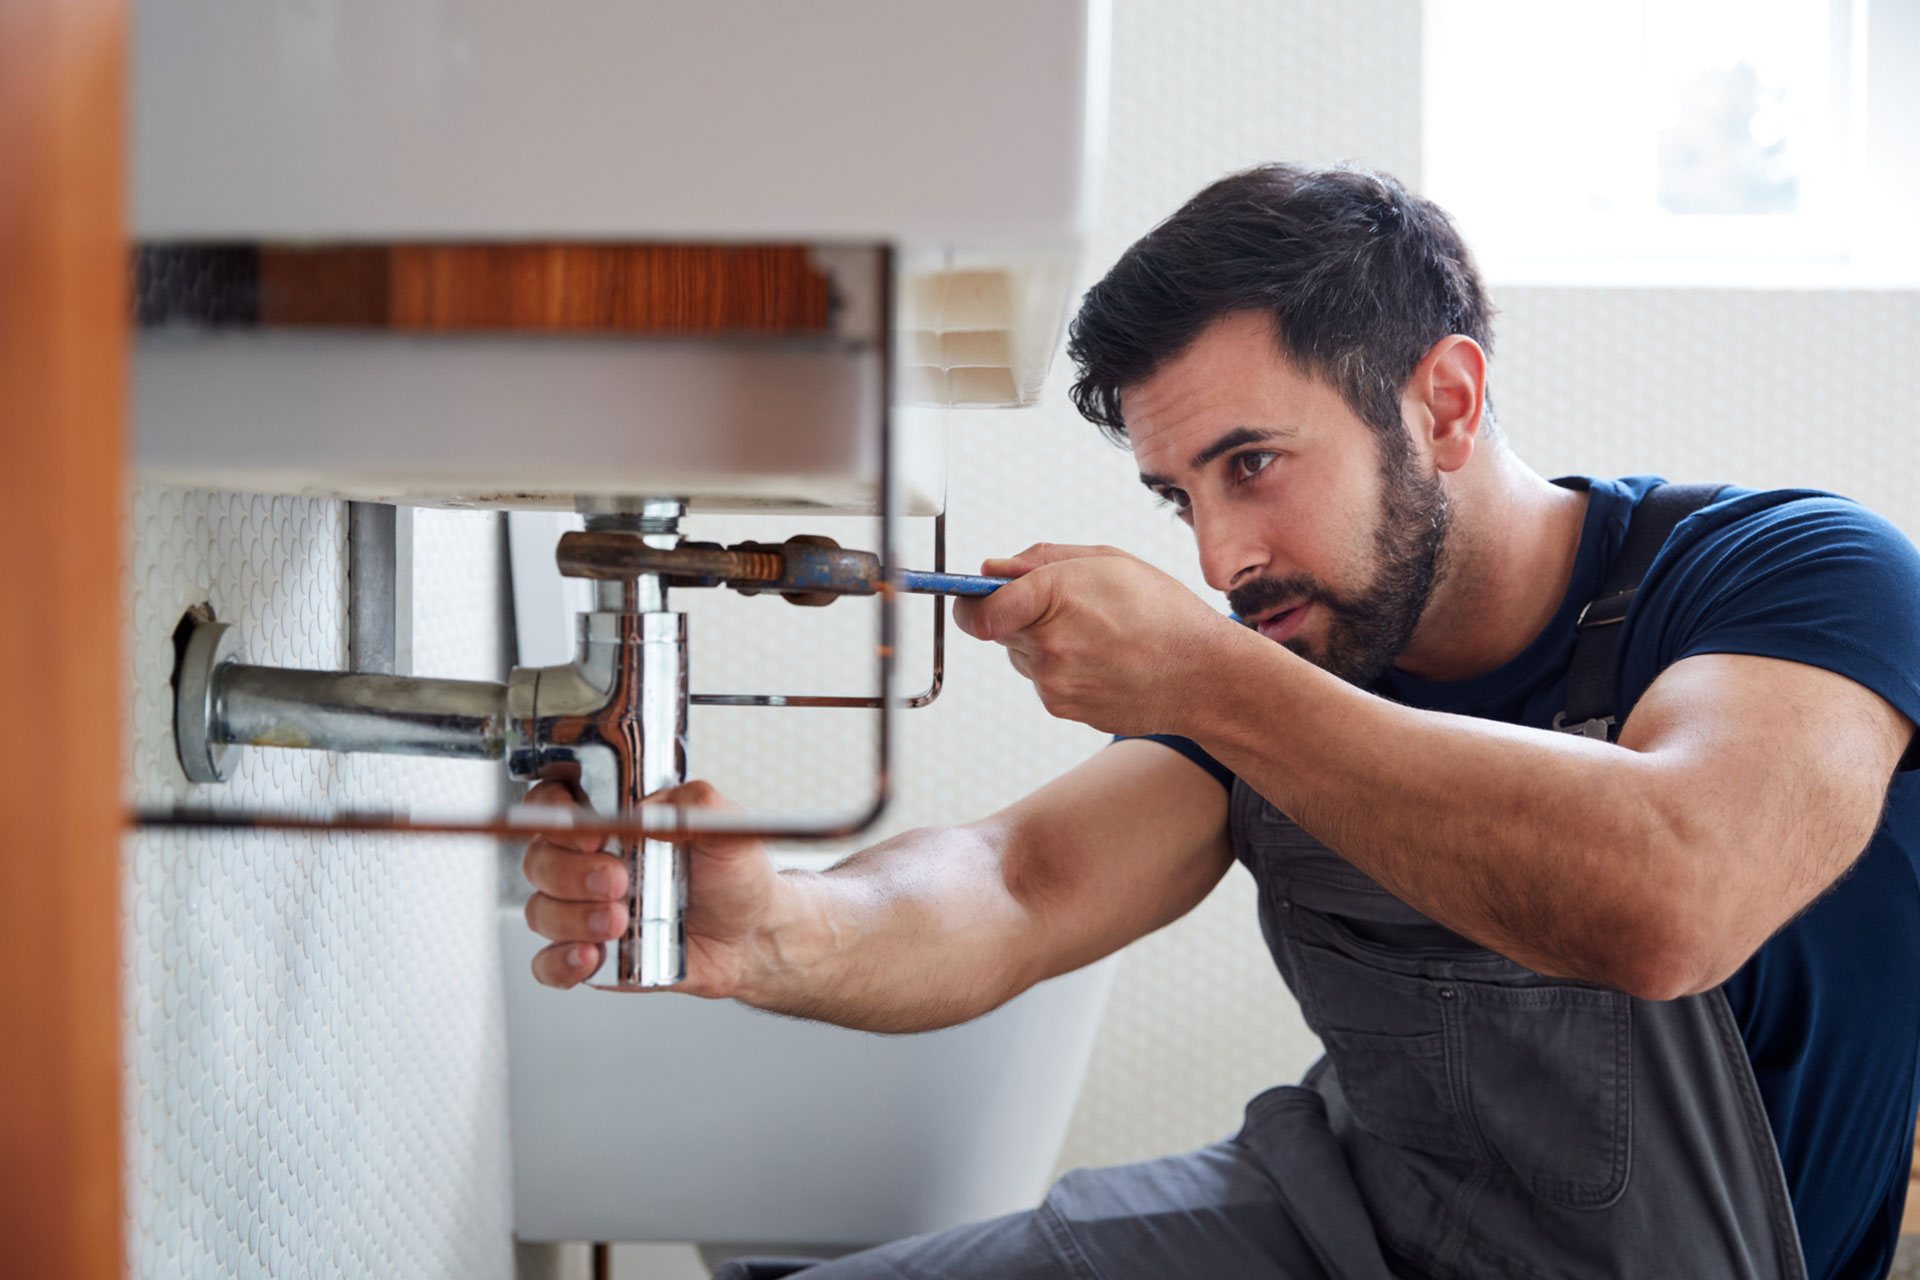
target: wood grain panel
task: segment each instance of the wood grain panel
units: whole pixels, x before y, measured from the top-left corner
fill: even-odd
[[[830,325],[830,280],[812,264],[803,245],[589,244],[398,244],[385,246],[263,247],[259,250],[260,323],[269,326],[353,326],[421,332],[526,332],[679,335],[757,335],[825,333]]]
[[[126,19],[124,0],[10,0],[0,5],[0,708],[0,856],[6,867],[0,902],[0,1273],[67,1280],[113,1280],[122,1270],[118,849],[121,820],[120,573],[124,473],[125,249],[121,230]]]
[[[257,255],[259,317],[265,323],[270,315],[278,322],[314,326],[384,326],[389,322],[392,250],[382,247],[348,247],[313,251],[282,249],[264,250]]]

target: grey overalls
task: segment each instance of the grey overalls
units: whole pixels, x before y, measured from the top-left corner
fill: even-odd
[[[1188,1155],[1065,1176],[1036,1211],[897,1243],[807,1270],[806,1280],[1164,1280],[1173,1276],[1228,1280],[1479,1280],[1484,1277],[1806,1280],[1798,1236],[1771,1131],[1737,1025],[1721,990],[1659,1004],[1534,973],[1449,931],[1403,903],[1310,836],[1241,780],[1231,794],[1233,851],[1257,881],[1262,929],[1277,965],[1327,1052],[1300,1085],[1272,1089],[1251,1101],[1239,1136]],[[1653,530],[1637,516],[1618,565],[1601,600],[1630,596],[1667,532],[1698,500]],[[715,1278],[788,1274],[733,1265]]]
[[[1451,933],[1394,898],[1241,783],[1232,800],[1235,849],[1259,882],[1261,920],[1272,954],[1328,1053],[1299,1088],[1274,1090],[1253,1101],[1241,1139],[1273,1173],[1282,1198],[1334,1277],[1804,1277],[1797,1234],[1771,1134],[1740,1035],[1721,991],[1660,1003],[1541,976]],[[1314,1166],[1301,1155],[1323,1145],[1330,1133],[1345,1167]],[[1378,1267],[1375,1240],[1390,1262]]]

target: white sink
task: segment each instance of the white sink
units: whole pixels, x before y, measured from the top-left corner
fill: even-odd
[[[750,0],[584,0],[554,7],[509,0],[387,0],[375,5],[145,0],[136,10],[131,225],[142,245],[249,251],[264,246],[736,243],[808,245],[835,277],[835,332],[866,347],[599,340],[548,335],[431,337],[236,326],[233,331],[143,329],[136,344],[134,413],[143,478],[164,483],[415,503],[572,508],[574,496],[680,496],[696,510],[875,510],[879,378],[868,284],[845,289],[864,249],[892,247],[897,280],[895,400],[943,407],[1032,404],[1064,325],[1105,128],[1106,0],[981,0],[966,7],[881,0],[789,5]],[[901,513],[931,515],[944,507],[944,433],[921,426],[895,432]]]
[[[1112,961],[1042,984],[997,1011],[964,1026],[913,1036],[883,1037],[767,1015],[729,1002],[545,988],[532,980],[528,962],[541,944],[515,909],[500,917],[506,982],[516,1230],[521,1239],[848,1246],[874,1243],[1031,1207],[1045,1191],[1077,1096],[1112,976]]]

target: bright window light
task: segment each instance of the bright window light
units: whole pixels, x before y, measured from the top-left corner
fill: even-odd
[[[1920,278],[1896,224],[1911,228],[1911,206],[1890,185],[1869,144],[1869,109],[1888,115],[1903,108],[1898,94],[1870,104],[1867,0],[1425,0],[1424,190],[1457,217],[1490,278],[1503,282],[1689,284],[1911,284]],[[1896,22],[1886,39],[1906,35]]]

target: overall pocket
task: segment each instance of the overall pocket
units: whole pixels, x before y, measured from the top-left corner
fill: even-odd
[[[1482,950],[1472,979],[1457,977],[1459,965],[1427,968],[1417,955],[1370,955],[1391,950],[1356,941],[1351,947],[1310,942],[1295,934],[1291,948],[1303,1012],[1322,1040],[1356,1119],[1364,1129],[1390,1143],[1442,1156],[1494,1160],[1504,1165],[1533,1195],[1560,1208],[1601,1209],[1617,1201],[1628,1183],[1631,1131],[1631,999],[1618,992],[1543,980]]]
[[[1617,1201],[1626,1188],[1630,1169],[1632,1118],[1631,1057],[1631,999],[1620,992],[1567,984],[1509,985],[1469,981],[1456,984],[1456,1033],[1475,1122],[1490,1147],[1534,1194],[1554,1205],[1576,1210],[1605,1208]]]
[[[1457,1103],[1449,1069],[1446,1027],[1435,983],[1373,967],[1330,948],[1296,939],[1291,949],[1301,1007],[1311,1027],[1320,1036],[1354,1117],[1363,1129],[1389,1143],[1447,1157],[1472,1160],[1478,1153],[1473,1134]]]

